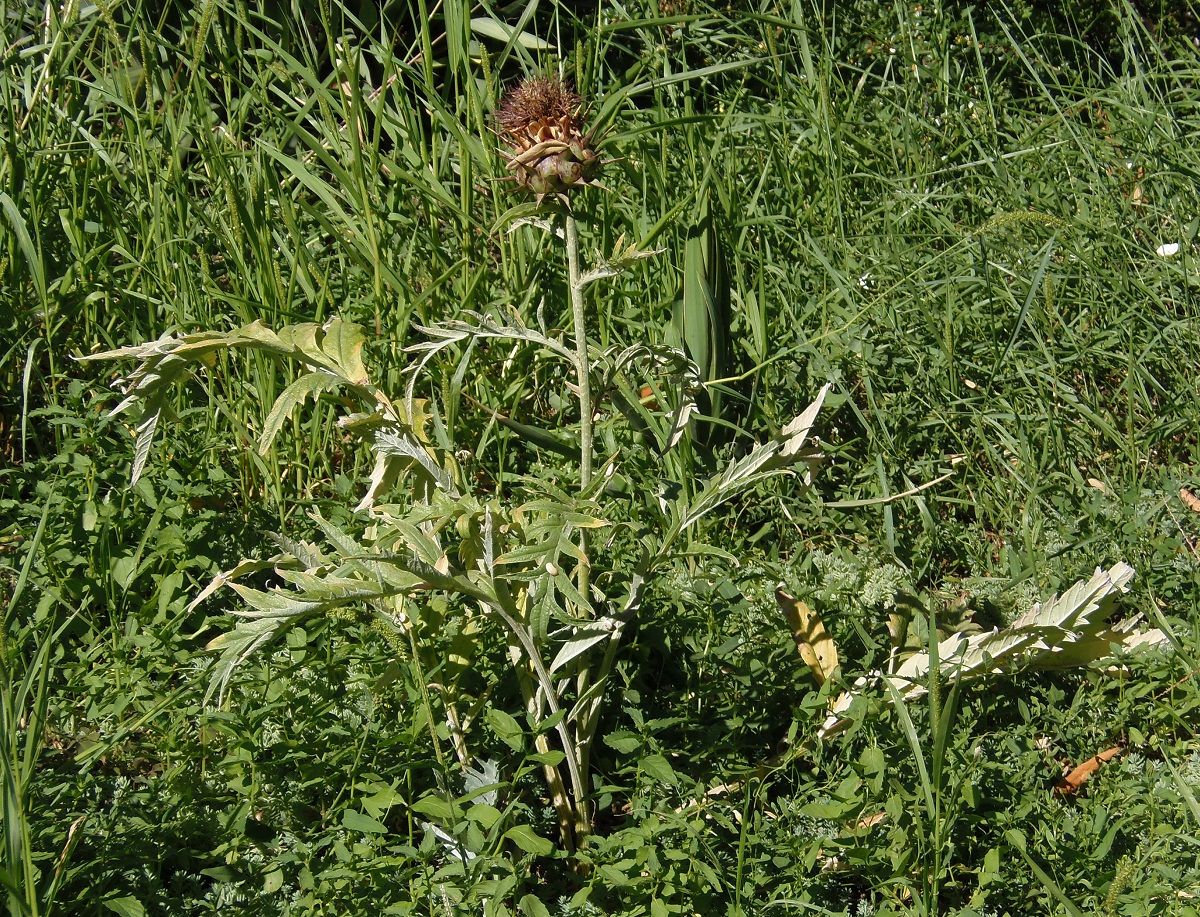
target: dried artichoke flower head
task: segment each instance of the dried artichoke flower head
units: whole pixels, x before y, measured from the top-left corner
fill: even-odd
[[[581,97],[556,76],[533,76],[525,79],[505,93],[496,112],[496,120],[511,150],[508,163],[518,185],[537,194],[539,199],[550,194],[565,196],[570,189],[589,184],[597,176],[601,164],[599,156],[591,146],[591,138],[582,131],[580,120],[583,105]]]

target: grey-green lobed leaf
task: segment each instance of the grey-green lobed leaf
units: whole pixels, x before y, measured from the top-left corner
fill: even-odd
[[[971,636],[953,635],[938,644],[937,653],[940,677],[954,680],[986,674],[1006,674],[1026,668],[1057,668],[1086,664],[1111,654],[1113,645],[1129,650],[1166,645],[1170,637],[1158,628],[1138,632],[1133,620],[1110,626],[1106,622],[1119,595],[1126,592],[1135,572],[1128,564],[1118,563],[1108,570],[1097,569],[1090,579],[1078,582],[1062,594],[1036,606],[1007,627]],[[930,653],[917,653],[907,659],[892,675],[882,676],[904,702],[925,695],[932,658]],[[855,699],[874,679],[864,676],[834,702],[820,732],[823,737],[835,734],[847,725],[846,713]]]
[[[343,384],[342,380],[326,371],[317,371],[304,374],[295,380],[279,395],[265,420],[258,444],[259,454],[266,454],[283,424],[295,409],[309,397],[333,390]]]

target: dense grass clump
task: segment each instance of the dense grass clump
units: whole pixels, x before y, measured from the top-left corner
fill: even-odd
[[[1200,224],[1196,20],[1188,4],[705,3],[438,5],[385,3],[7,4],[0,0],[0,762],[4,830],[0,874],[13,914],[580,914],[1193,914],[1200,891],[1200,678],[1200,346],[1196,239]],[[577,326],[567,260],[556,238],[525,218],[558,220],[567,189],[584,261],[621,260],[619,275],[586,288],[597,475],[610,529],[587,538],[599,589],[635,591],[613,558],[638,558],[664,509],[774,436],[832,382],[816,424],[821,460],[811,489],[796,475],[759,481],[704,517],[642,593],[604,677],[586,779],[586,829],[572,835],[547,774],[562,761],[555,721],[531,717],[513,643],[456,595],[433,595],[393,631],[357,607],[311,616],[247,658],[222,697],[206,697],[216,639],[241,607],[228,589],[192,603],[217,572],[375,524],[358,506],[374,462],[335,395],[268,424],[269,408],[297,377],[258,349],[218,351],[192,380],[168,392],[142,477],[110,365],[79,358],[172,334],[340,320],[363,327],[373,382],[401,402],[425,327],[486,317],[565,341]],[[479,520],[535,491],[575,499],[583,421],[576,375],[538,348],[465,337],[427,362],[417,393],[430,448],[450,457],[479,514],[461,513],[455,563],[481,538]],[[1172,634],[1170,647],[1087,667],[933,683],[908,706],[869,688],[839,736],[818,737],[829,701],[857,678],[957,633],[1005,626],[1056,592],[1122,560],[1137,572],[1120,609]],[[598,156],[594,187],[555,180],[541,208],[520,188],[495,107],[505,90],[539,73],[565,78]],[[779,584],[817,611],[841,663],[823,687],[802,660],[773,594]],[[698,406],[670,451],[621,413],[653,423],[688,390]],[[1119,748],[1077,792],[1054,789],[1065,768]],[[256,590],[279,584],[269,565],[246,574]],[[617,356],[654,354],[635,372]]]

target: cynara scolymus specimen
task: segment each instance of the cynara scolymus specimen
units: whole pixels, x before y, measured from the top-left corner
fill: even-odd
[[[712,477],[702,478],[674,454],[703,390],[698,368],[681,350],[646,341],[602,351],[591,347],[586,330],[585,289],[654,254],[618,240],[610,257],[582,270],[575,213],[581,188],[593,180],[601,162],[580,125],[580,98],[555,78],[537,77],[520,84],[502,103],[498,120],[512,147],[511,166],[521,189],[548,201],[552,221],[532,220],[564,245],[574,340],[514,313],[474,314],[418,329],[426,339],[410,346],[405,395],[385,393],[370,380],[363,328],[339,318],[273,330],[255,322],[234,331],[173,336],[87,359],[135,358],[137,365],[120,384],[125,397],[114,413],[134,411],[138,440],[134,477],[143,469],[159,419],[169,413],[175,384],[215,364],[217,351],[249,350],[300,366],[302,373],[281,394],[264,421],[259,447],[266,451],[292,411],[308,398],[335,394],[346,412],[338,424],[371,448],[375,468],[353,525],[341,527],[314,515],[323,537],[319,544],[280,537],[275,557],[245,561],[216,580],[197,600],[228,584],[244,601],[235,627],[209,645],[222,654],[214,670],[213,691],[220,696],[238,664],[291,629],[317,617],[363,623],[405,661],[426,704],[431,743],[440,762],[446,738],[464,774],[498,736],[515,751],[532,745],[567,849],[576,849],[591,831],[592,781],[589,762],[625,629],[639,613],[648,582],[672,572],[696,553],[695,526],[704,515],[770,476],[801,470],[812,456],[806,445],[828,385],[801,415],[764,443],[750,444]],[[483,341],[528,348],[544,368],[557,362],[576,383],[579,419],[556,432],[559,443],[577,438],[579,463],[547,475],[465,471],[446,431],[439,436],[430,418],[447,416],[433,400],[445,389],[426,385],[427,369],[446,358],[462,367]],[[529,826],[494,821],[490,844],[509,836],[528,840]],[[255,588],[234,581],[268,568],[277,586]],[[601,423],[611,446],[596,464],[592,426]],[[465,845],[476,843],[451,820],[435,827]],[[645,405],[638,390],[649,380],[661,397]],[[521,697],[505,700],[505,685],[515,685]],[[606,400],[592,405],[592,381]],[[503,480],[503,487],[480,486],[480,480]],[[433,391],[428,401],[417,397],[417,387]]]
[[[583,132],[581,121],[583,109],[582,99],[557,76],[533,76],[525,79],[507,92],[501,100],[496,115],[502,134],[510,149],[508,164],[519,186],[534,192],[540,199],[547,195],[564,195],[570,190],[593,182],[602,164],[598,154],[592,147],[592,138]]]

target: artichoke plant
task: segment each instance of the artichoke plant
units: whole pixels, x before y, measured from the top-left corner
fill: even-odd
[[[594,182],[601,165],[600,157],[592,147],[593,138],[582,131],[581,118],[583,106],[581,97],[556,76],[533,76],[523,80],[504,95],[497,110],[496,119],[502,134],[510,148],[508,163],[519,186],[535,193],[540,200],[549,194],[564,198],[569,190]]]

